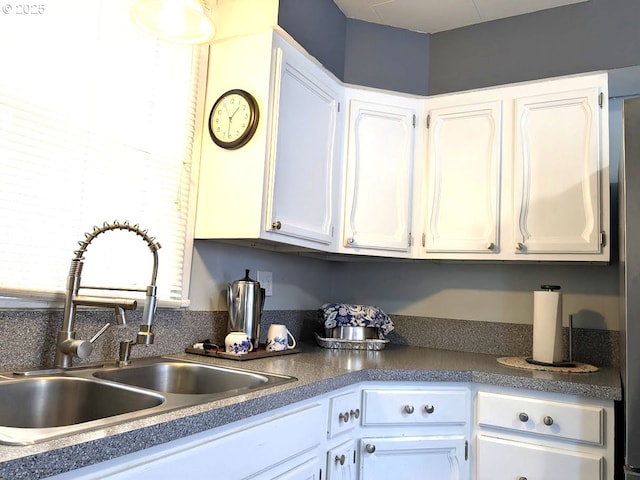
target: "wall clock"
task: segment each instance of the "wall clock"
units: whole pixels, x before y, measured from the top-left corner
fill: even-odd
[[[209,132],[214,143],[222,148],[229,149],[236,149],[245,145],[253,136],[257,128],[259,116],[259,107],[254,97],[249,93],[240,89],[233,89],[224,93],[216,100],[209,117]]]

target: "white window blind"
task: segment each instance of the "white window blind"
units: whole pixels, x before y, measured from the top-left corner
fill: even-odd
[[[78,243],[93,226],[116,220],[138,224],[159,242],[158,297],[163,305],[186,305],[192,238],[189,206],[192,156],[204,54],[199,47],[168,44],[138,30],[129,20],[130,0],[45,0],[37,2],[40,7],[12,4],[0,17],[0,296],[58,299],[64,290],[70,262]],[[87,250],[81,284],[128,288],[145,288],[151,280],[152,256],[144,240],[129,231],[109,231],[96,238]]]

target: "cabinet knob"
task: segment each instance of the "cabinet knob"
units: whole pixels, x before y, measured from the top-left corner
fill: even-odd
[[[521,476],[517,478],[519,479],[517,480],[528,480],[527,477]]]
[[[280,230],[282,226],[282,223],[279,221],[274,221],[272,224],[272,229],[276,230]]]
[[[487,249],[492,251],[496,249],[496,246],[494,242],[489,242],[487,245]]]
[[[554,421],[552,417],[550,416],[546,416],[543,418],[543,422],[546,426],[550,426],[553,425]]]
[[[366,444],[365,446],[365,450],[366,452],[371,454],[374,453],[376,448],[375,445],[371,444]]]
[[[348,412],[343,412],[345,413],[340,413],[338,417],[340,423],[340,421],[347,423],[349,421],[350,417],[350,413]]]
[[[521,251],[525,250],[525,244],[521,242],[517,242],[516,245],[516,249]]]
[[[414,407],[411,405],[405,405],[404,408],[404,412],[408,414],[412,414],[414,411]]]
[[[425,405],[424,408],[425,413],[430,414],[434,413],[435,409],[436,408],[432,405]]]
[[[349,237],[348,239],[347,237],[347,244],[349,244],[350,245],[355,243],[355,239],[353,237]]]
[[[339,456],[337,454],[335,457],[335,463],[337,464],[344,465],[346,458],[344,454],[343,454]]]
[[[354,410],[352,409],[350,412],[350,416],[356,419],[358,419],[360,415],[360,409],[358,408]]]
[[[529,419],[528,413],[522,412],[518,415],[519,420],[523,422],[527,422]]]

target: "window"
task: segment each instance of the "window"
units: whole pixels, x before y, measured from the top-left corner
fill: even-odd
[[[70,262],[78,243],[93,226],[116,220],[138,224],[161,244],[157,286],[161,305],[186,305],[192,244],[193,205],[190,209],[192,166],[199,119],[206,47],[192,47],[165,43],[139,30],[129,22],[130,0],[40,0],[37,5],[7,4],[0,15],[0,57],[3,63],[0,78],[0,296],[56,300],[63,294]],[[129,288],[145,288],[150,282],[153,258],[145,242],[131,232],[111,231],[97,237],[86,252],[82,284]]]

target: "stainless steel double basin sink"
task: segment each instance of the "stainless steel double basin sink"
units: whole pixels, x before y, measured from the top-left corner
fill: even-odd
[[[117,367],[112,364],[74,368],[65,370],[37,371],[4,374],[0,376],[0,444],[11,445],[27,445],[89,430],[102,428],[153,415],[247,393],[296,380],[292,377],[229,367],[217,366],[166,357],[136,359],[130,366]]]

